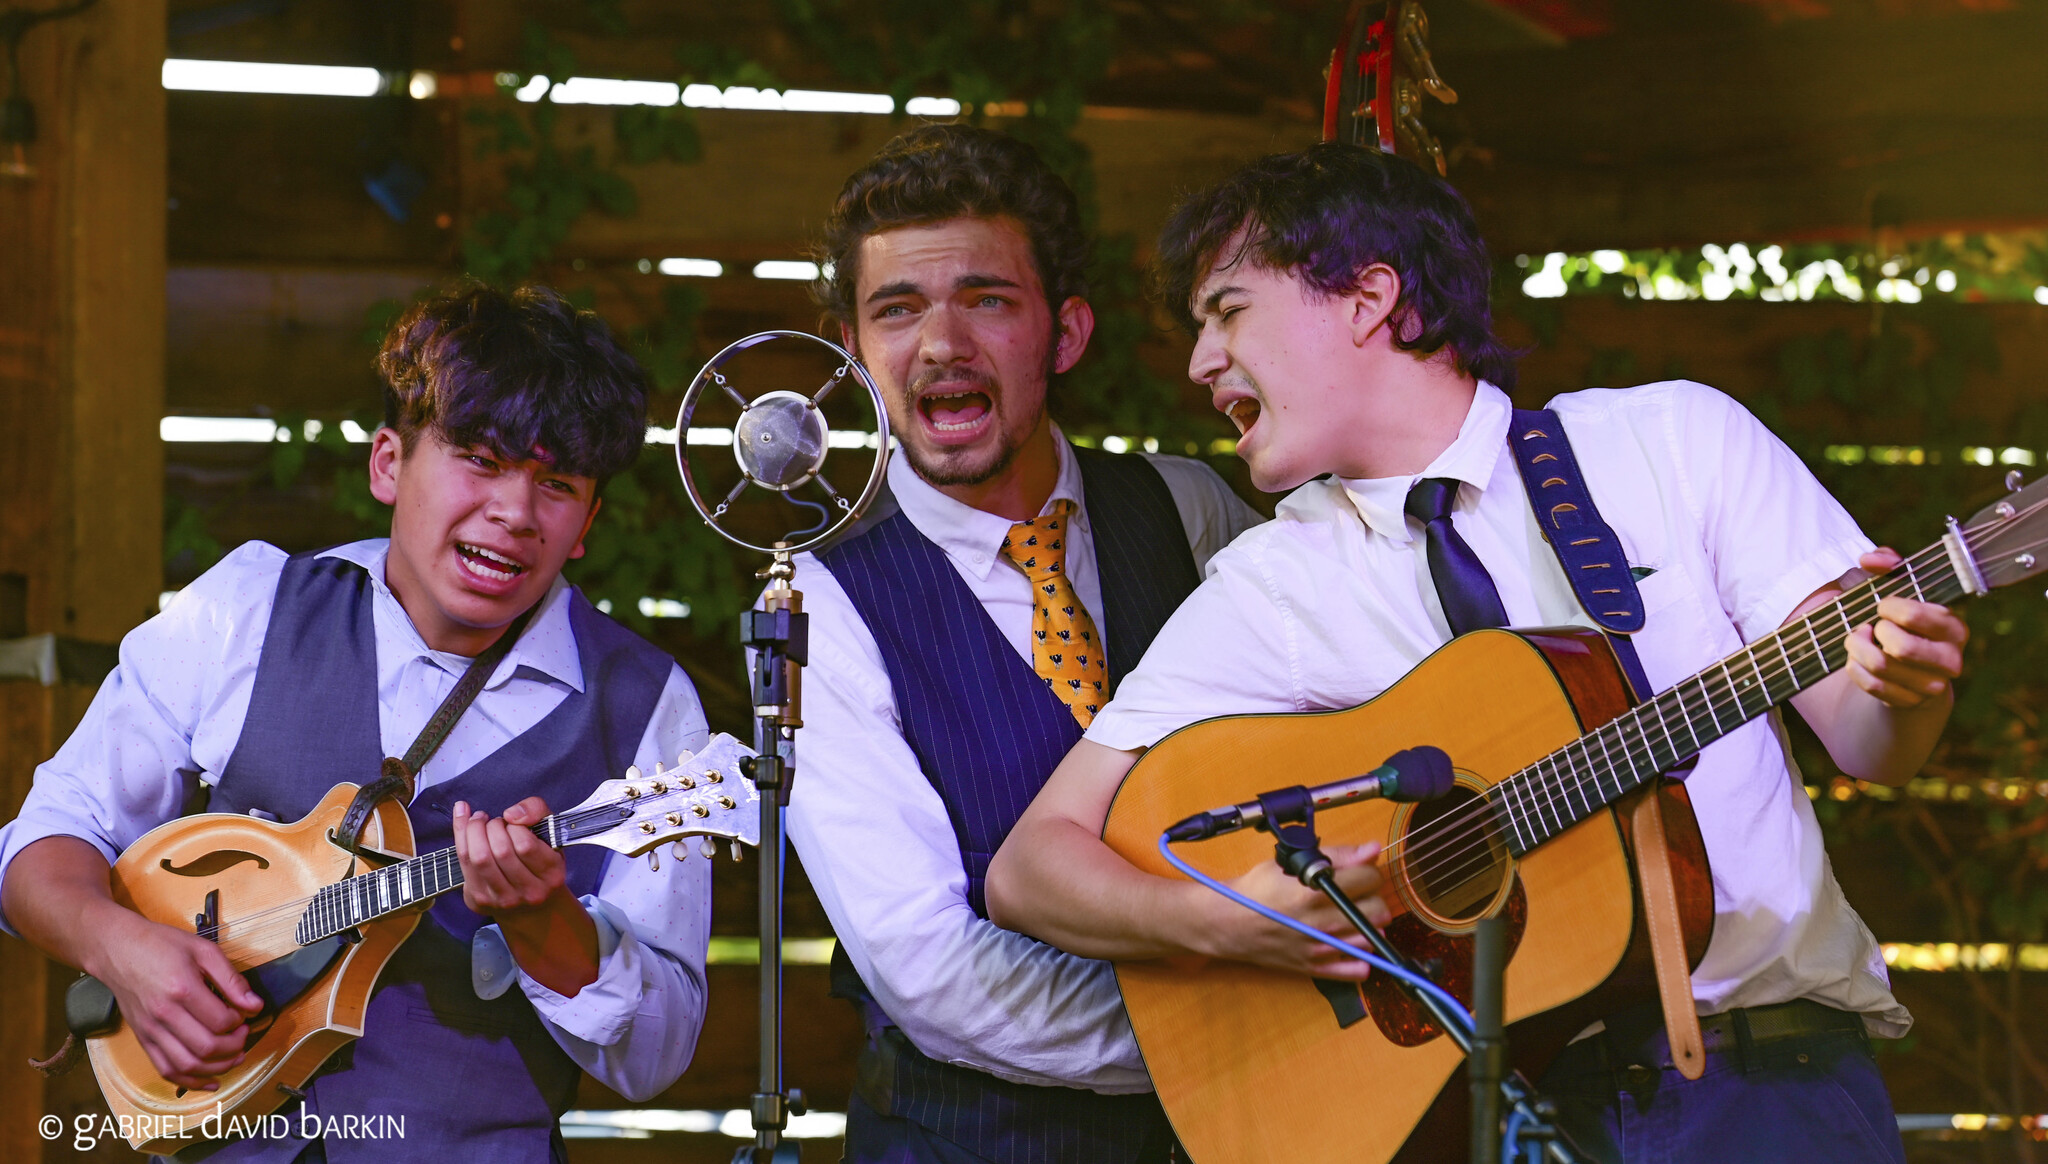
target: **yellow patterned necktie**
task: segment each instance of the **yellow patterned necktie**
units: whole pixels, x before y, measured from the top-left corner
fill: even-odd
[[[1065,499],[1055,502],[1050,513],[1014,525],[1000,550],[1025,573],[1034,588],[1033,659],[1036,670],[1085,729],[1106,700],[1107,671],[1095,622],[1081,602],[1065,570],[1066,529],[1076,504]]]

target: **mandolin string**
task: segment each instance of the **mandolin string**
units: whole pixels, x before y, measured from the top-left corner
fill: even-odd
[[[352,877],[332,883],[311,895],[290,900],[220,923],[217,931],[219,944],[224,953],[232,955],[238,946],[242,952],[268,943],[276,934],[289,928],[294,931],[309,910],[320,898],[321,892],[356,879]],[[547,818],[558,823],[558,837],[565,846],[583,835],[584,827],[614,817],[619,805],[613,804],[584,809],[570,809]],[[422,869],[427,861],[447,861],[453,846],[408,858],[404,866]],[[364,921],[397,912],[460,887],[460,879],[434,894],[415,898],[398,909],[380,910]],[[657,802],[677,794],[670,791],[648,800]],[[546,819],[535,828],[545,827]],[[375,870],[357,876],[371,875]]]
[[[1593,810],[1581,771],[1590,772],[1603,804],[1610,799],[1599,784],[1603,777],[1627,784],[1601,736],[1612,736],[1627,761],[1636,750],[1627,744],[1627,722],[1633,719],[1643,752],[1653,748],[1654,729],[1666,733],[1666,746],[1678,752],[1702,750],[1680,747],[1661,714],[1653,726],[1646,712],[1661,712],[1667,696],[1674,696],[1690,735],[1693,696],[1701,698],[1703,716],[1720,727],[1713,710],[1716,700],[1702,680],[1714,669],[1712,665],[1486,790],[1467,807],[1385,847],[1388,853],[1407,845],[1417,858],[1426,850],[1434,862],[1409,870],[1410,877],[1440,876],[1448,867],[1459,877],[1493,862],[1501,830],[1495,809],[1499,793],[1512,781],[1522,781],[1542,795],[1541,803],[1528,806],[1546,830],[1540,811],[1546,808],[1553,818],[1574,823]],[[1916,586],[1915,572],[1946,557],[1946,546],[1939,542],[1904,560],[1898,568],[1853,587],[1838,599],[1738,651],[1758,674],[1765,690],[1789,672],[1796,682],[1800,668],[1819,661],[1824,676],[1841,667],[1828,659],[1828,653],[1842,647],[1852,630],[1830,626],[1823,644],[1815,624],[1832,611],[1836,614],[1868,604],[1874,618],[1876,600]],[[1573,807],[1570,788],[1555,778],[1545,783],[1540,768],[1571,770],[1583,808]],[[1996,518],[1975,530],[1964,530],[1966,538],[1990,528],[1981,550],[1989,550],[1998,533],[2014,524],[2012,518]],[[1720,661],[1726,695],[1734,697],[1735,709],[1743,709],[1741,692],[1728,682],[1731,657]],[[1756,652],[1777,639],[1781,657],[1760,668]],[[1569,753],[1576,747],[1585,757],[1584,763],[1572,763]],[[1757,716],[1744,711],[1737,726]],[[2029,514],[2048,502],[2030,503]],[[1807,633],[1799,642],[1790,642],[1800,630]],[[1592,744],[1602,745],[1597,757]],[[1716,740],[1729,733],[1718,730]]]
[[[1869,603],[1869,615],[1874,618],[1877,599],[1906,591],[1909,587],[1920,593],[1915,570],[1946,557],[1946,545],[1937,543],[1903,561],[1900,567],[1851,588],[1835,601],[1811,612],[1801,621],[1776,630],[1769,637],[1746,646],[1740,654],[1753,656],[1750,661],[1767,693],[1771,683],[1790,672],[1797,688],[1798,668],[1818,661],[1823,666],[1822,677],[1839,669],[1841,664],[1829,661],[1828,652],[1841,648],[1854,628],[1829,626],[1828,641],[1822,644],[1815,624],[1831,612],[1842,618],[1842,612]],[[1461,847],[1438,855],[1429,844],[1414,845],[1416,855],[1427,849],[1437,859],[1433,865],[1411,871],[1411,876],[1441,875],[1449,866],[1457,877],[1494,862],[1493,847],[1498,839],[1498,829],[1487,826],[1499,822],[1490,812],[1482,814],[1476,810],[1492,806],[1482,798],[1475,798],[1474,804],[1439,823],[1450,829],[1434,829],[1429,836],[1422,829],[1405,840],[1450,842],[1465,841]],[[1588,741],[1599,742],[1596,737],[1612,734],[1615,742],[1623,747],[1623,759],[1631,758],[1626,738],[1627,719],[1634,719],[1639,739],[1646,750],[1654,745],[1648,717],[1639,712],[1661,709],[1665,697],[1676,693],[1680,714],[1688,715],[1689,698],[1697,686],[1710,715],[1714,697],[1697,681],[1709,668],[1657,695],[1611,722],[1508,779],[1512,780],[1537,771],[1548,761],[1557,770],[1556,759],[1576,746],[1586,757],[1585,767],[1591,770],[1604,805],[1608,799],[1600,784],[1601,777],[1619,778],[1620,767],[1603,749],[1604,761],[1596,759]],[[2011,554],[2041,547],[2041,541],[2002,549],[1994,548],[2003,535],[2017,528],[2020,511],[2009,517],[1995,518],[1974,530],[1962,531],[1974,554],[1989,563]],[[1546,796],[1542,806],[1550,809],[1552,816],[1567,821],[1563,828],[1591,813],[1591,806],[1582,811],[1571,807],[1570,790],[1554,780],[1550,785],[1538,785]],[[1753,653],[1773,639],[1780,639],[1781,660],[1770,663],[1768,675],[1758,665]],[[1731,686],[1727,689],[1742,717],[1737,726],[1764,713],[1743,711],[1742,694]],[[1580,800],[1590,805],[1584,779],[1575,779]],[[2031,515],[2048,504],[2048,500],[2029,504],[2023,514]],[[1809,638],[1794,645],[1788,640],[1803,629]],[[1698,751],[1704,748],[1680,749],[1672,737],[1665,742],[1676,751]],[[1508,783],[1506,779],[1486,791],[1486,797]],[[1668,723],[1660,717],[1657,724],[1670,736]],[[1727,660],[1721,662],[1724,681],[1728,678]],[[1557,802],[1562,799],[1567,812],[1557,813]],[[1387,849],[1398,848],[1402,842],[1397,842]],[[1576,764],[1572,775],[1579,776]],[[1720,731],[1716,739],[1729,733]],[[1548,828],[1538,815],[1538,823]],[[1975,534],[1984,534],[1980,542]]]

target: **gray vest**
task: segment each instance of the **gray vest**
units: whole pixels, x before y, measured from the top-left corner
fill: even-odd
[[[471,982],[470,938],[487,920],[466,908],[459,891],[442,896],[383,970],[366,1014],[363,1037],[337,1054],[309,1085],[304,1111],[321,1117],[401,1117],[404,1139],[326,1139],[329,1162],[490,1160],[498,1164],[566,1159],[555,1120],[571,1103],[580,1074],[517,988],[489,1001],[476,997]],[[298,820],[337,782],[368,783],[381,762],[372,585],[365,570],[349,562],[305,554],[289,559],[281,576],[242,734],[211,800],[211,812],[262,810],[282,821]],[[420,853],[452,845],[450,812],[458,799],[495,815],[530,794],[543,796],[552,811],[570,807],[632,763],[673,664],[669,656],[594,610],[577,591],[568,611],[586,683],[533,727],[454,779],[425,788],[408,808]],[[304,1141],[252,1139],[230,1144],[207,1158],[216,1161],[289,1161],[305,1146]],[[570,889],[580,895],[597,891],[609,853],[592,846],[573,846],[567,854]],[[300,1112],[287,1106],[294,1131],[301,1126]]]

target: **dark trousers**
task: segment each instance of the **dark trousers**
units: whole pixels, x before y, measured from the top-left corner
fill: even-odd
[[[1894,1110],[1861,1029],[1803,1033],[1746,1046],[1709,1047],[1705,1072],[1698,1081],[1687,1080],[1671,1064],[1662,1028],[1639,1040],[1598,1034],[1571,1045],[1546,1072],[1537,1086],[1559,1104],[1559,1123],[1581,1149],[1604,1164],[1684,1164],[1688,1162],[1740,1162],[1750,1164],[1826,1164],[1839,1161],[1905,1163]]]

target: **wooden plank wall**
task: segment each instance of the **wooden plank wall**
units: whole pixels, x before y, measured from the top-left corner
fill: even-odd
[[[123,0],[29,32],[21,45],[20,80],[37,109],[41,137],[25,151],[30,175],[0,177],[0,453],[11,495],[0,511],[0,575],[12,575],[23,599],[16,633],[51,633],[111,643],[154,610],[161,579],[163,354],[165,172],[164,95],[157,76],[165,45],[165,0]],[[53,1049],[55,994],[71,976],[14,938],[0,938],[0,1160],[80,1159],[67,1142],[46,1143],[36,1125],[45,1114],[67,1118],[98,1103],[88,1072],[46,1084],[25,1063]],[[27,789],[32,770],[70,730],[91,695],[87,689],[0,682],[0,816],[11,817]]]

